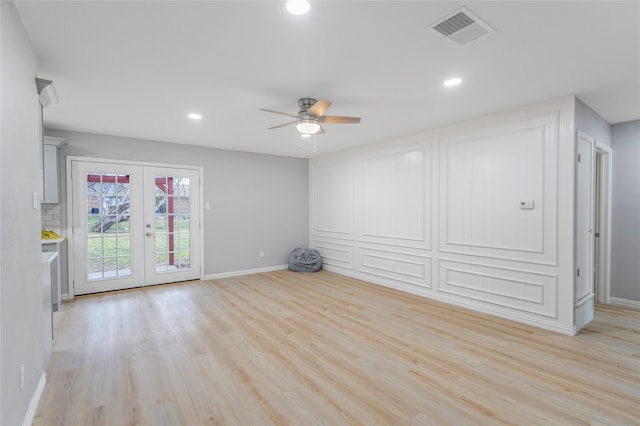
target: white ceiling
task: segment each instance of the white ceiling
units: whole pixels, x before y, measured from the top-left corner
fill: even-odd
[[[101,1],[17,1],[17,7],[39,57],[40,77],[54,80],[61,102],[44,110],[46,127],[298,157],[312,157],[358,145],[382,141],[473,117],[573,93],[611,123],[640,119],[640,2],[538,2],[312,1],[312,12],[301,17],[288,14],[284,1]],[[327,114],[363,117],[360,124],[326,125],[326,134],[317,137],[318,153],[314,154],[309,142],[299,149],[300,139],[294,126],[271,130],[266,128],[288,121],[286,117],[257,110],[263,107],[297,114],[299,97],[326,98],[334,103]],[[460,48],[431,29],[431,24],[463,5],[497,30],[494,34]],[[465,79],[462,85],[452,89],[442,87],[443,79],[455,75]],[[192,122],[185,116],[191,111],[203,114],[201,122]]]

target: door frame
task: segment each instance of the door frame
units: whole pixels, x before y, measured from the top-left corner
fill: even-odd
[[[594,233],[595,195],[595,153],[596,139],[578,129],[576,134],[575,145],[576,152],[575,163],[575,188],[574,211],[575,220],[574,227],[574,260],[575,264],[574,277],[574,301],[576,310],[591,304],[590,318],[579,327],[592,319],[595,289],[594,288],[594,271],[595,267],[594,263],[595,243]],[[590,280],[587,294],[578,294],[579,289],[578,285],[580,280]],[[589,207],[587,211],[579,209],[578,202],[581,196],[590,198]],[[580,148],[583,141],[589,144],[589,149],[582,152],[590,154],[587,162],[585,158],[581,159],[581,153]],[[584,258],[580,257],[581,243],[589,245]],[[589,168],[588,180],[582,180],[580,176],[585,167]],[[579,229],[581,215],[586,215],[584,224],[588,229]],[[581,191],[582,184],[588,184],[588,190]],[[589,263],[582,265],[581,260]]]
[[[612,148],[596,140],[596,159],[600,173],[596,177],[596,191],[599,191],[599,204],[595,206],[599,214],[599,222],[598,227],[600,231],[598,250],[597,257],[598,262],[595,264],[597,276],[596,302],[606,304],[610,303],[610,273],[611,251],[611,229],[612,187],[612,158],[613,152]]]
[[[146,234],[151,230],[157,235],[156,221],[157,217],[155,210],[157,198],[157,176],[188,176],[193,182],[202,180],[197,170],[183,167],[177,168],[173,167],[169,168],[146,165],[143,170],[143,179],[144,184],[143,216]],[[157,239],[148,235],[144,239],[144,253],[145,286],[155,285],[167,283],[167,277],[174,281],[193,280],[194,267],[183,270],[157,272]],[[197,221],[191,221],[192,215],[189,220],[189,225],[191,241],[197,237],[199,245],[202,237],[200,233],[202,217]],[[190,202],[196,211],[201,205],[201,191],[192,191],[190,195]],[[199,280],[203,277],[202,270],[202,254],[197,260],[200,266]],[[167,253],[170,264],[174,254]],[[170,250],[171,242],[167,241]],[[149,185],[153,181],[155,185]],[[168,228],[170,222],[168,219]]]
[[[73,218],[73,206],[74,196],[72,182],[72,161],[79,161],[103,163],[129,165],[145,167],[155,167],[178,168],[196,170],[198,174],[199,182],[199,205],[195,207],[199,210],[200,220],[198,228],[199,236],[199,244],[200,270],[199,272],[200,280],[204,279],[204,228],[203,223],[204,213],[203,166],[198,166],[181,164],[159,163],[102,158],[75,156],[66,156],[66,191],[67,195],[66,206],[67,210],[66,214],[67,226],[66,233],[67,237],[67,261],[69,274],[68,285],[68,295],[69,301],[75,297],[74,257]]]

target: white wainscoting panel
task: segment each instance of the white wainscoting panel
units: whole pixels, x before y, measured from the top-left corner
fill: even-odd
[[[429,249],[431,245],[431,201],[430,197],[431,177],[430,168],[431,158],[430,151],[431,145],[424,144],[418,147],[405,147],[401,150],[387,151],[362,159],[362,194],[361,215],[362,221],[359,240],[401,246],[409,246]]]
[[[440,149],[440,246],[442,251],[545,264],[556,264],[556,260],[557,172],[557,115],[549,115],[534,120],[529,120],[473,133],[442,139]],[[529,208],[521,209],[521,203],[529,203]]]
[[[372,145],[367,145],[310,160],[310,244],[322,254],[327,270],[416,294],[567,334],[573,334],[591,318],[588,303],[576,310],[574,281],[575,205],[575,97],[563,97]]]
[[[389,250],[366,248],[361,248],[357,250],[358,258],[357,266],[359,271],[371,275],[383,278],[392,279],[397,282],[409,284],[426,288],[431,288],[431,256],[423,255],[418,255]]]
[[[439,291],[489,303],[521,311],[529,312],[553,318],[557,317],[557,278],[555,274],[549,274],[470,262],[441,258],[439,262]]]
[[[581,328],[592,320],[594,315],[594,307],[595,295],[591,293],[591,297],[587,297],[580,301],[576,304],[575,315],[575,327],[576,331],[581,329]]]
[[[323,264],[336,267],[350,270],[354,270],[354,253],[355,249],[353,245],[343,243],[334,241],[333,242],[314,239],[311,242],[311,246],[320,252],[323,260]]]
[[[334,237],[332,238],[354,239],[354,220],[356,196],[354,181],[354,173],[348,162],[333,163],[311,166],[311,176],[313,188],[311,204],[312,228],[312,235]]]

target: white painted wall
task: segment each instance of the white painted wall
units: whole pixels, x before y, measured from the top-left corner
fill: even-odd
[[[576,98],[575,109],[575,128],[585,133],[596,139],[600,143],[612,147],[612,132],[611,125],[601,116],[578,98]]]
[[[610,295],[619,302],[628,301],[637,302],[633,306],[640,307],[640,157],[640,120],[631,121],[612,125],[614,155],[613,153],[612,226],[611,280]]]
[[[313,246],[322,252],[327,269],[395,288],[569,334],[575,334],[574,245],[575,147],[574,115],[576,98],[566,97],[378,144],[310,160],[311,216],[310,238]],[[533,201],[533,209],[520,210],[522,201]]]
[[[204,275],[214,275],[272,267],[287,264],[289,254],[296,246],[308,246],[309,209],[308,160],[184,145],[112,136],[53,130],[46,130],[47,135],[64,138],[69,142],[61,150],[60,160],[61,176],[66,176],[66,155],[88,157],[187,165],[203,167],[204,179],[203,185],[204,201],[210,203],[210,210],[204,210],[203,224],[204,230]],[[61,190],[61,213],[62,229],[66,229],[66,188],[63,183]],[[64,277],[67,267],[66,258],[62,260]],[[260,250],[264,251],[264,257],[259,257]]]
[[[37,192],[39,201],[42,187],[40,160],[41,132],[40,109],[35,82],[37,70],[37,59],[13,2],[3,0],[0,4],[1,26],[0,66],[1,104],[0,160],[0,185],[1,189],[0,226],[2,233],[0,246],[0,425],[21,425],[44,371],[43,352],[43,295],[41,285],[40,209],[32,206],[33,191]],[[24,363],[25,387],[20,389],[19,369]]]

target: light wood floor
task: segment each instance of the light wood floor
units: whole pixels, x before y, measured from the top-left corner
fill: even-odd
[[[78,298],[56,313],[56,339],[47,383],[36,414],[35,425],[310,425],[362,424],[366,425],[577,424],[638,424],[640,417],[640,311],[598,306],[595,319],[574,338],[446,305],[326,272],[307,274],[282,271],[241,277],[165,286]]]

